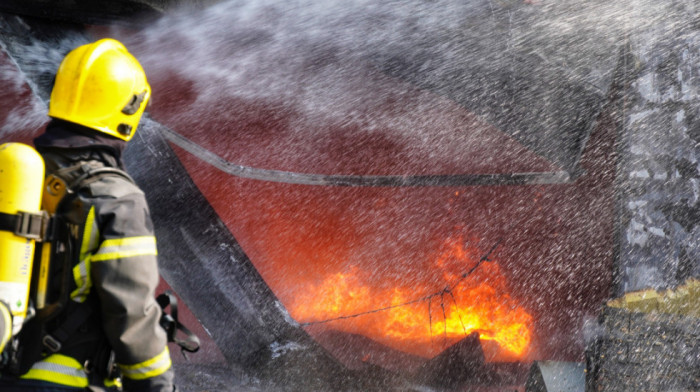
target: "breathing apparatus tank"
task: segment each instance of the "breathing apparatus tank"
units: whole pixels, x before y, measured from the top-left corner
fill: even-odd
[[[44,182],[44,163],[42,158],[34,148],[20,143],[5,143],[0,146],[0,221],[2,225],[0,232],[0,352],[2,352],[10,339],[20,331],[30,309],[29,302],[29,294],[35,249],[35,241],[41,239],[42,224],[41,201]]]

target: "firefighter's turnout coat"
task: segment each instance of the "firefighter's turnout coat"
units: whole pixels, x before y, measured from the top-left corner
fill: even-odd
[[[159,278],[157,263],[156,239],[144,193],[126,176],[109,173],[88,178],[77,190],[58,206],[57,214],[66,217],[70,231],[70,249],[72,261],[69,305],[62,315],[47,326],[48,333],[64,325],[67,317],[71,317],[73,308],[88,308],[87,321],[63,343],[61,349],[37,362],[21,378],[25,380],[42,380],[57,384],[82,388],[95,381],[94,376],[98,369],[90,369],[90,365],[103,367],[107,361],[101,341],[113,350],[113,358],[120,371],[124,390],[130,392],[170,392],[174,390],[170,356],[167,347],[167,335],[159,323],[161,310],[154,297]],[[87,169],[115,166],[119,168],[123,144],[104,136],[94,136],[82,131],[80,126],[55,120],[47,127],[47,132],[34,142],[44,158],[48,176],[59,172],[65,176],[66,168],[79,166],[83,168],[68,176],[74,176]]]

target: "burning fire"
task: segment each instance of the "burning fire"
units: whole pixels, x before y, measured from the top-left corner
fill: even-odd
[[[370,277],[358,268],[352,268],[346,272],[333,274],[298,297],[289,308],[292,316],[300,322],[311,325],[311,329],[321,326],[364,335],[396,349],[427,357],[431,357],[473,332],[478,332],[481,340],[494,341],[500,350],[491,359],[507,360],[522,359],[527,352],[531,337],[531,317],[508,293],[507,281],[495,262],[483,262],[467,276],[468,272],[477,265],[481,256],[474,247],[468,246],[461,236],[446,240],[440,254],[429,266],[432,284],[415,287],[409,284],[397,284],[390,288],[369,285]]]

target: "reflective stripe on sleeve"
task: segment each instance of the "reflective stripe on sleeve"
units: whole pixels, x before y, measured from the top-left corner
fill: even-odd
[[[77,287],[71,294],[71,298],[77,302],[84,302],[88,295],[92,284],[90,277],[90,251],[98,248],[100,234],[99,229],[95,220],[95,209],[93,205],[87,215],[81,244],[81,248],[79,257],[80,261],[73,269],[73,276]]]
[[[39,380],[72,387],[83,388],[88,387],[88,382],[87,375],[78,361],[73,358],[59,354],[54,354],[44,359],[35,363],[29,371],[20,378],[25,379]]]
[[[120,259],[137,256],[150,255],[157,256],[156,240],[154,236],[141,236],[139,237],[130,237],[114,239],[109,239],[102,242],[98,251],[91,257],[91,261],[101,261],[113,259]]]
[[[142,380],[158,376],[166,372],[171,366],[171,359],[167,345],[164,350],[158,355],[146,361],[137,364],[129,365],[125,365],[119,364],[119,367],[123,376],[133,380]]]

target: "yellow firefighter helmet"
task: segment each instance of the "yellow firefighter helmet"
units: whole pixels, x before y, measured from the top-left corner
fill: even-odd
[[[132,139],[151,94],[151,89],[146,79],[145,72],[139,63],[127,50],[123,44],[113,39],[103,39],[96,42],[80,46],[68,53],[59,67],[49,103],[49,116],[55,118],[73,122],[126,141]]]

